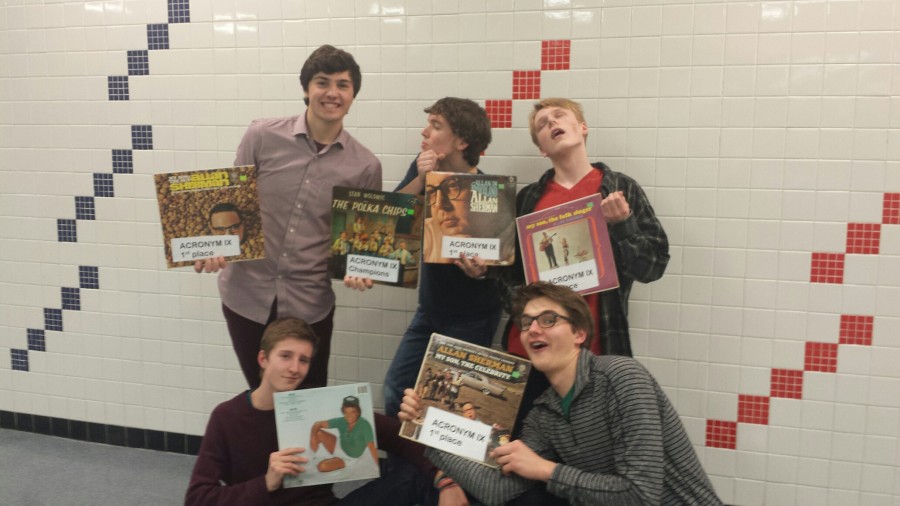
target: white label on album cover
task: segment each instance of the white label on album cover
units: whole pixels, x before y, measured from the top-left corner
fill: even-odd
[[[172,238],[171,245],[173,261],[178,262],[217,257],[221,256],[225,257],[239,255],[241,254],[240,243],[240,237],[237,235],[213,235],[209,236],[200,236],[181,238]]]
[[[399,278],[400,268],[400,262],[397,260],[385,258],[354,254],[348,254],[346,262],[346,275],[355,276],[368,277],[375,281],[392,282],[397,282]]]
[[[492,429],[490,425],[439,409],[433,409],[429,406],[426,410],[424,421],[419,433],[417,440],[432,447],[480,462],[484,460]]]
[[[551,284],[565,286],[577,291],[581,288],[598,285],[598,277],[597,264],[592,260],[582,262],[545,271],[539,273],[539,280],[550,282]]]
[[[461,253],[468,257],[473,257],[477,254],[481,258],[485,260],[500,260],[500,240],[497,238],[474,238],[464,237],[442,236],[442,245],[441,256],[447,258],[458,258]]]

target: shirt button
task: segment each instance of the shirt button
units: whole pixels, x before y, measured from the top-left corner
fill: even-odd
[[[294,233],[295,229],[294,228],[290,228],[289,232],[290,231],[292,233]]]

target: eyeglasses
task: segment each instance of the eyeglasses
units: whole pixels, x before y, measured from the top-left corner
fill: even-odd
[[[571,322],[570,318],[556,313],[552,311],[545,311],[536,316],[524,315],[526,314],[521,315],[518,320],[519,328],[523,330],[530,328],[532,322],[536,321],[541,328],[550,328],[554,326],[560,318]]]
[[[217,233],[223,235],[227,233],[233,235],[237,233],[242,225],[242,222],[238,222],[231,225],[219,227],[212,226],[211,228]]]
[[[463,181],[456,177],[452,177],[442,180],[437,186],[433,185],[426,185],[425,192],[429,202],[432,203],[435,201],[437,191],[441,191],[445,198],[449,200],[457,200],[462,192],[470,187],[468,181]]]

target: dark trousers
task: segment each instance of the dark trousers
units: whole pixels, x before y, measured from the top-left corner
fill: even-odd
[[[261,324],[243,317],[233,311],[223,304],[222,308],[233,346],[243,373],[251,390],[260,386],[260,368],[257,360],[262,337],[266,326],[277,318],[277,299],[273,304],[266,324]],[[305,380],[301,383],[300,388],[315,388],[327,386],[328,364],[333,327],[334,309],[333,307],[324,320],[310,324],[319,339],[318,347]]]

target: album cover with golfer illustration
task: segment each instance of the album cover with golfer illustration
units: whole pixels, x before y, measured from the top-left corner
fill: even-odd
[[[374,478],[380,476],[375,429],[375,423],[370,383],[358,383],[337,386],[279,392],[274,394],[276,425],[279,449],[304,448],[299,455],[309,460],[301,466],[306,470],[296,476],[285,475],[282,486],[288,488]]]

